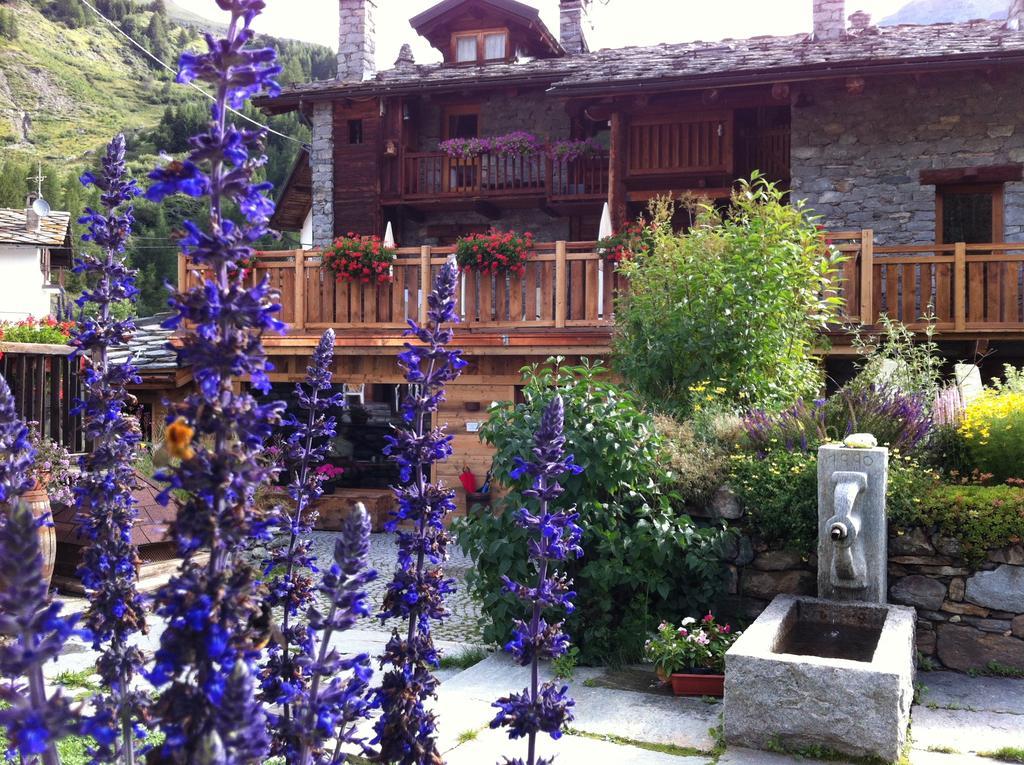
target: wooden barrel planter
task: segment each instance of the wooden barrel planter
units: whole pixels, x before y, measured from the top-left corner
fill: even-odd
[[[52,524],[50,500],[45,488],[37,480],[35,487],[22,495],[20,500],[30,507],[35,518],[47,517],[47,522],[39,527],[38,532],[43,561],[43,575],[48,585],[52,579],[56,557],[56,538],[54,528]]]

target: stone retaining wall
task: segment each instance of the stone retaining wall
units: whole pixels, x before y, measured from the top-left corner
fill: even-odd
[[[960,554],[959,543],[922,527],[890,534],[888,549],[889,602],[913,606],[917,612],[917,642],[920,655],[934,664],[960,671],[987,670],[992,662],[1010,669],[1024,672],[1024,542],[991,551],[980,565],[971,568]],[[748,535],[742,509],[728,488],[721,488],[706,508],[695,512],[695,516],[724,519],[740,533],[727,551],[728,569],[726,612],[746,620],[754,619],[777,594],[816,595],[817,556],[772,549]]]

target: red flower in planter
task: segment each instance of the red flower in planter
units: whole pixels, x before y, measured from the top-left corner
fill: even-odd
[[[337,281],[384,284],[393,281],[391,269],[396,253],[394,248],[384,246],[379,236],[361,236],[350,233],[346,236],[337,238],[322,254],[322,262],[334,275]]]
[[[525,263],[532,253],[534,245],[534,237],[532,233],[500,232],[493,229],[486,234],[471,234],[460,238],[455,245],[455,254],[457,262],[462,271],[475,270],[487,274],[511,273],[518,275],[525,273]]]

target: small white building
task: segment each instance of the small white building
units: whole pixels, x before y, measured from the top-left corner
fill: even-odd
[[[71,251],[70,213],[54,211],[42,217],[30,208],[21,210],[0,208],[0,321],[17,321],[31,316],[41,318],[51,313],[52,296],[60,289],[59,280],[60,269],[70,267]]]

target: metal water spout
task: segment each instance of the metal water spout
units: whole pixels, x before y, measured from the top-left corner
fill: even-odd
[[[885,506],[889,454],[885,448],[853,448],[829,445],[820,447],[818,455],[818,510],[819,529],[818,542],[818,596],[834,600],[885,603],[887,594],[887,528]]]

